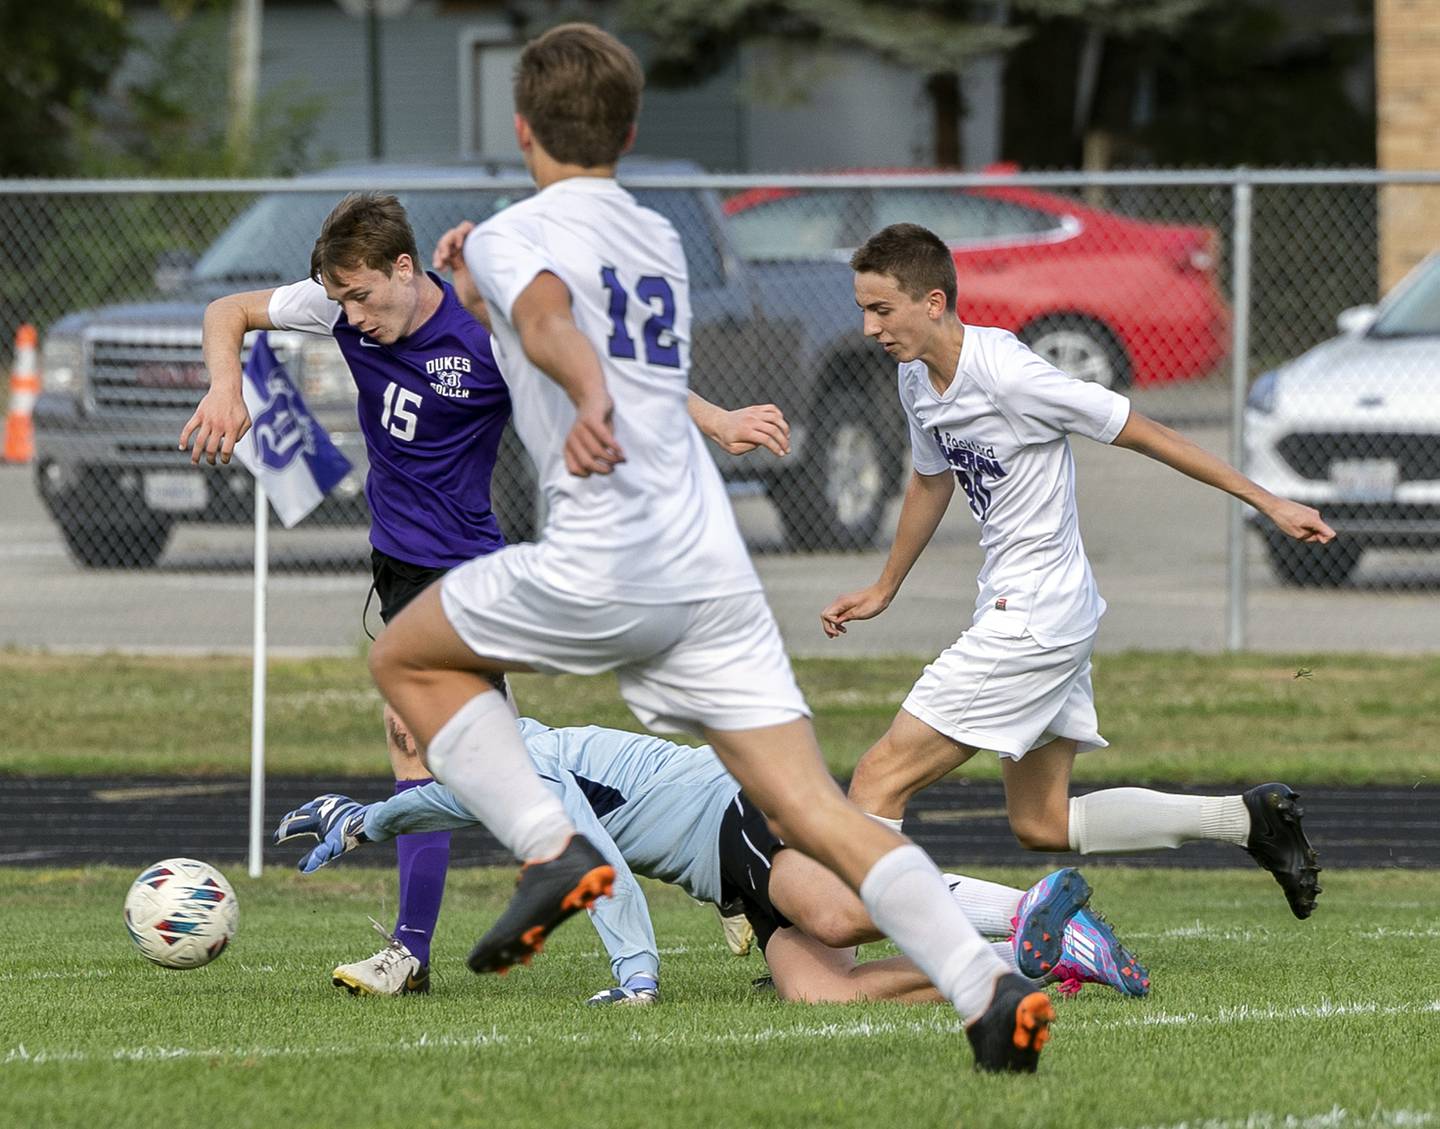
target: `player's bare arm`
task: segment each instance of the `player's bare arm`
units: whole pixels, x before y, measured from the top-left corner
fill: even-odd
[[[203,356],[210,378],[210,388],[179,435],[179,450],[186,450],[193,436],[192,464],[198,464],[202,456],[213,466],[218,453],[221,462],[228,464],[236,444],[250,428],[251,422],[243,397],[242,384],[243,376],[239,358],[245,334],[249,331],[275,329],[269,318],[269,304],[273,289],[238,293],[220,298],[209,304],[204,315],[202,337]]]
[[[1315,509],[1277,496],[1265,490],[1233,467],[1173,430],[1132,410],[1125,425],[1113,441],[1112,445],[1140,452],[1194,479],[1223,491],[1252,506],[1272,521],[1285,534],[1300,541],[1324,543],[1334,540],[1335,534]]]
[[[444,233],[438,241],[432,257],[432,265],[435,270],[447,270],[451,272],[451,279],[457,298],[464,307],[487,331],[491,329],[489,309],[478,289],[464,259],[463,249],[466,237],[477,225],[471,221],[464,221]]]
[[[828,637],[834,638],[845,633],[845,622],[874,618],[888,607],[914,564],[930,541],[946,511],[956,485],[950,471],[934,475],[925,475],[912,471],[906,490],[892,546],[880,578],[865,588],[840,596],[821,613],[822,628]]]
[[[516,299],[510,317],[528,358],[565,391],[576,407],[577,417],[564,446],[566,466],[573,475],[609,474],[625,457],[615,439],[612,426],[613,403],[605,384],[603,372],[593,347],[574,322],[569,291],[559,277],[547,271],[539,273]]]
[[[704,434],[729,454],[736,455],[743,454],[762,446],[778,456],[789,454],[789,424],[780,408],[773,404],[755,405],[727,411],[690,391],[688,405],[690,417]]]

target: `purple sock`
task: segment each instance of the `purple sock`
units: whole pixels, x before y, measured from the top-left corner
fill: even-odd
[[[441,904],[448,866],[451,831],[438,831],[407,834],[395,837],[399,877],[399,904],[395,934],[423,965],[429,963],[431,941]],[[429,782],[424,780],[402,780],[395,783],[396,794]]]

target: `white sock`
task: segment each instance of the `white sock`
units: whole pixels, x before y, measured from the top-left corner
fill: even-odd
[[[990,950],[1006,965],[1007,970],[1019,974],[1018,964],[1016,958],[1013,944],[1008,941],[998,941],[990,943]]]
[[[487,690],[468,701],[437,733],[427,749],[427,763],[435,778],[441,780],[516,858],[523,861],[547,859],[559,854],[575,830],[558,798],[539,780],[507,701],[497,690]]]
[[[1188,840],[1215,840],[1244,846],[1250,829],[1250,818],[1241,796],[1197,797],[1162,793],[1140,788],[1116,788],[1071,798],[1069,809],[1069,842],[1072,849],[1084,854],[1131,853],[1178,847]]]
[[[946,873],[941,875],[948,885],[955,900],[977,931],[986,937],[1008,937],[1012,931],[1012,920],[1017,916],[1019,904],[1024,895],[1024,891],[996,883],[958,874]]]
[[[866,815],[871,819],[889,828],[898,834],[903,834],[902,828],[903,824],[903,816],[898,819],[890,818],[867,812]]]
[[[869,871],[860,886],[860,897],[876,926],[900,947],[965,1019],[976,1017],[991,1003],[997,978],[1008,969],[976,931],[951,896],[937,868],[919,847],[908,843],[882,856]]]

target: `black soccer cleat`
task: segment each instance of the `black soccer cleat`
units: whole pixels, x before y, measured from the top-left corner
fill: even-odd
[[[517,888],[503,914],[475,946],[466,962],[475,973],[504,972],[517,963],[527,964],[541,950],[548,934],[573,914],[590,906],[597,898],[611,894],[615,875],[614,869],[584,836],[573,835],[562,852],[550,860],[524,864],[517,881]]]
[[[982,1015],[965,1029],[974,1054],[975,1070],[1035,1073],[1041,1051],[1049,1039],[1049,1028],[1055,1017],[1054,1009],[1047,994],[1033,982],[1013,973],[1007,973],[998,980],[991,1003]]]
[[[1280,885],[1295,916],[1300,919],[1308,918],[1315,909],[1318,896],[1323,890],[1317,882],[1320,871],[1317,853],[1310,844],[1302,828],[1303,809],[1298,804],[1299,795],[1283,783],[1268,783],[1249,790],[1242,795],[1251,819],[1251,828],[1245,849],[1261,867],[1272,873]]]

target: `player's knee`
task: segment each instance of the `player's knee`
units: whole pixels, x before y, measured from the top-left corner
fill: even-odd
[[[1042,813],[1012,813],[1008,817],[1014,835],[1020,845],[1029,850],[1040,851],[1069,851],[1066,829]]]
[[[831,948],[847,948],[863,943],[871,938],[873,930],[863,912],[851,913],[842,908],[828,907],[808,915],[805,925],[805,932],[821,943]]]
[[[850,798],[863,808],[869,809],[905,800],[915,790],[913,759],[900,754],[888,735],[880,740],[865,753],[854,770],[849,789]]]

